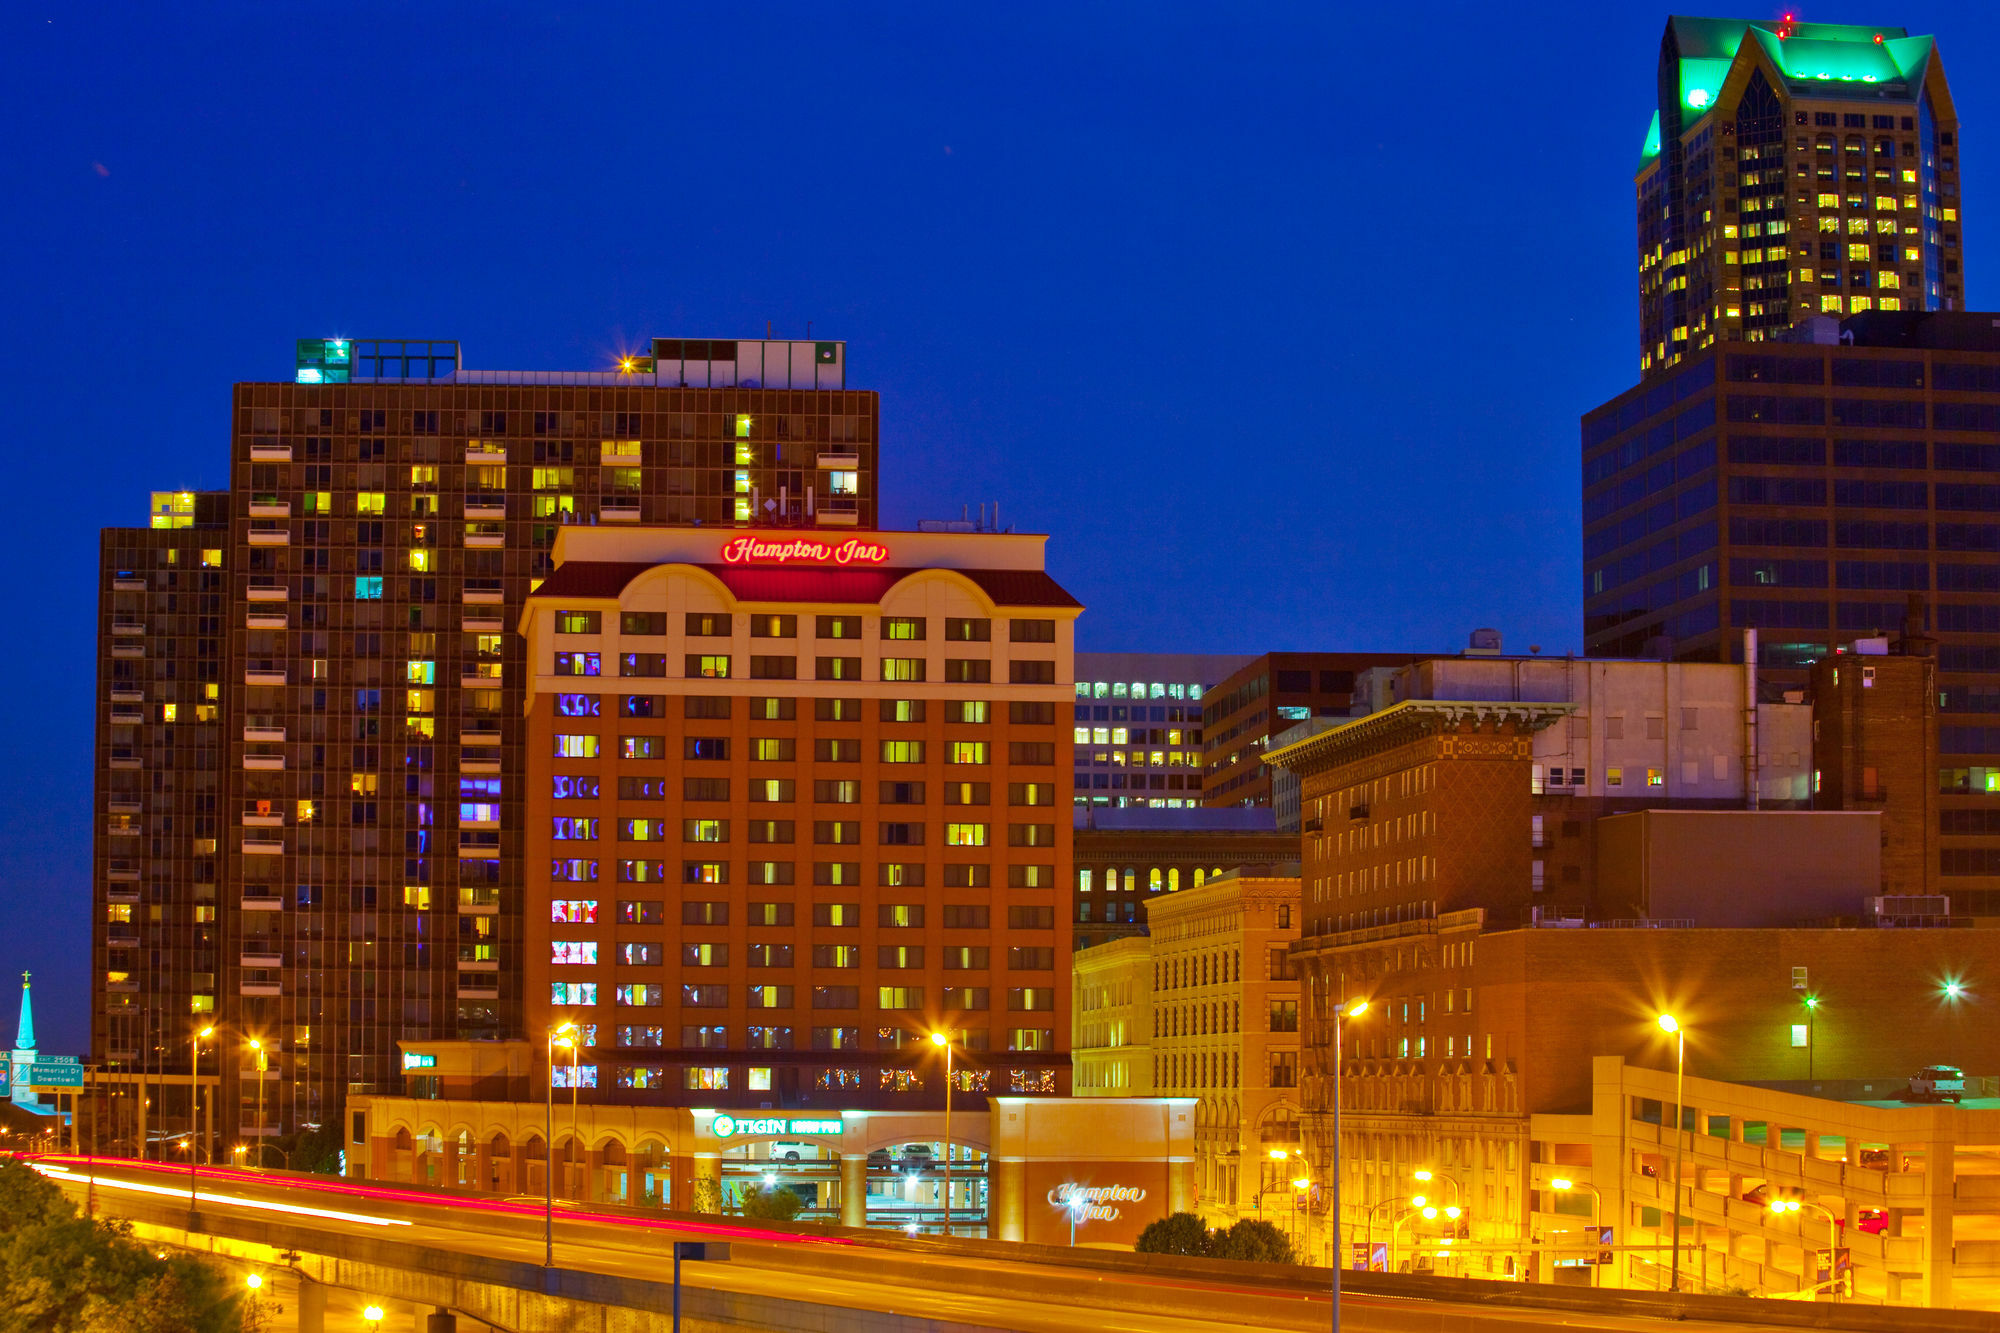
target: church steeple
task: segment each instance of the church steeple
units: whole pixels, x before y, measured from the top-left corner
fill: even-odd
[[[31,973],[24,970],[18,1028],[14,1049],[18,1052],[33,1052],[36,1048],[31,999]]]

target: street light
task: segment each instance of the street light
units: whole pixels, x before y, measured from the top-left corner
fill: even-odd
[[[1806,1010],[1807,1021],[1808,1083],[1812,1081],[1816,1039],[1815,1026],[1816,1012],[1820,1002],[1817,995],[1807,994],[1802,1002]]]
[[[1675,1037],[1677,1063],[1675,1109],[1673,1128],[1675,1139],[1673,1218],[1671,1231],[1673,1246],[1671,1266],[1671,1290],[1679,1292],[1678,1276],[1681,1256],[1680,1237],[1680,1210],[1682,1203],[1682,1152],[1684,1109],[1685,1031],[1675,1016],[1669,1013],[1661,1013],[1657,1019],[1658,1027]]]
[[[1602,1199],[1599,1190],[1592,1185],[1578,1183],[1568,1178],[1556,1177],[1546,1182],[1551,1190],[1564,1193],[1580,1190],[1589,1192],[1591,1199],[1591,1223],[1593,1252],[1591,1266],[1591,1285],[1598,1286],[1596,1257],[1597,1232],[1601,1222]]]
[[[553,1186],[552,1176],[553,1162],[553,1104],[554,1050],[557,1045],[570,1046],[572,1039],[569,1034],[576,1032],[576,1023],[567,1021],[549,1031],[547,1050],[547,1099],[545,1111],[545,1267],[553,1267],[552,1214]],[[374,1317],[379,1321],[379,1313]]]
[[[268,1053],[260,1039],[250,1038],[247,1045],[255,1054],[257,1072],[258,1076],[257,1083],[258,1094],[256,1131],[258,1136],[259,1170],[263,1168],[264,1135],[264,1091],[265,1077],[268,1067]]]
[[[254,1292],[260,1290],[263,1285],[263,1279],[260,1273],[251,1272],[245,1279],[247,1288]]]
[[[363,1320],[371,1325],[371,1333],[379,1333],[379,1326],[385,1317],[385,1313],[382,1306],[375,1304],[370,1304],[363,1309]]]
[[[189,1147],[190,1181],[189,1206],[190,1230],[194,1224],[197,1207],[196,1189],[198,1156],[194,1141],[195,1127],[198,1117],[198,1059],[200,1042],[214,1034],[215,1029],[212,1024],[198,1030],[191,1040],[190,1079],[190,1104]]]
[[[1339,1333],[1341,1318],[1340,1298],[1343,1245],[1341,1190],[1342,1166],[1342,1145],[1340,1115],[1340,1082],[1343,1059],[1342,1040],[1345,1021],[1363,1016],[1370,1005],[1366,998],[1357,998],[1336,1004],[1333,1009],[1334,1058],[1333,1067],[1333,1126],[1330,1159],[1331,1195],[1330,1205],[1331,1237],[1331,1327],[1334,1333]]]
[[[928,1037],[932,1045],[943,1049],[945,1056],[945,1105],[943,1187],[943,1234],[948,1238],[951,1231],[951,1127],[953,1050],[947,1034],[934,1030]],[[1072,1218],[1072,1246],[1074,1242],[1074,1218]]]

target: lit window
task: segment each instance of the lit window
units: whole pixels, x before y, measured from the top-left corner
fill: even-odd
[[[552,951],[551,962],[555,965],[595,965],[598,960],[598,946],[596,941],[575,941],[553,940],[551,944]]]
[[[386,511],[385,492],[359,492],[356,496],[356,513],[362,515],[383,515]]]
[[[383,595],[383,578],[379,576],[357,576],[355,580],[355,600],[380,600]]]
[[[1664,770],[1649,768],[1647,772],[1647,787],[1652,788],[1663,788],[1665,784]]]
[[[829,493],[836,496],[858,496],[858,472],[849,470],[834,470],[829,473]]]
[[[987,846],[987,825],[982,823],[947,823],[945,827],[945,843],[949,846]]]

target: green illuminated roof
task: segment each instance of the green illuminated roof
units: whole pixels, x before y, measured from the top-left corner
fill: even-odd
[[[1830,94],[1842,84],[1855,93],[1866,87],[1870,96],[1904,100],[1918,96],[1925,67],[1934,52],[1934,38],[1910,35],[1905,28],[1838,24],[1673,16],[1663,45],[1674,51],[1678,63],[1679,127],[1682,133],[1699,122],[1714,104],[1749,34],[1796,95]],[[1656,112],[1639,164],[1642,170],[1660,154],[1661,118]]]

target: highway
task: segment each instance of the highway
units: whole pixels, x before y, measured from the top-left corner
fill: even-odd
[[[1040,1333],[1075,1333],[1080,1320],[1107,1333],[1213,1333],[1250,1328],[1323,1329],[1330,1325],[1329,1294],[1293,1288],[952,1253],[919,1237],[796,1234],[720,1219],[712,1224],[571,1205],[556,1209],[556,1267],[660,1282],[670,1276],[665,1244],[674,1239],[729,1241],[729,1262],[686,1264],[683,1281],[690,1287],[853,1310],[915,1316],[971,1328]],[[234,1168],[203,1168],[197,1196],[203,1215],[309,1226],[320,1231],[536,1264],[543,1260],[542,1211],[539,1205],[319,1177],[271,1176]],[[1419,1330],[1508,1333],[1533,1329],[1652,1330],[1743,1330],[1767,1325],[1508,1308],[1481,1301],[1435,1301],[1349,1293],[1342,1300],[1343,1325],[1360,1333],[1414,1333]],[[34,1161],[81,1203],[90,1173],[100,1213],[154,1221],[183,1216],[190,1178],[186,1169],[125,1161],[109,1164],[53,1155]]]

